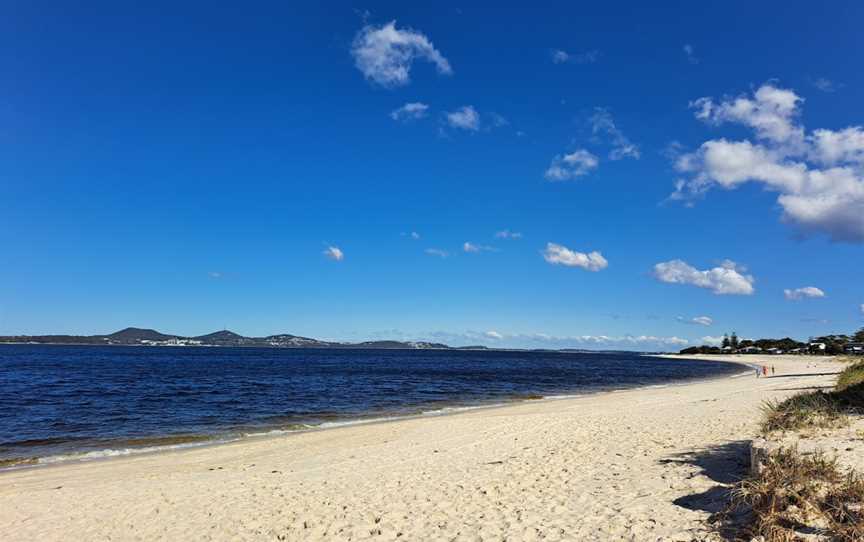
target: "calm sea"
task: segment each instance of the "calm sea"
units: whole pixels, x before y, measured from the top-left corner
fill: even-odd
[[[296,349],[0,345],[0,468],[73,459],[85,459],[242,438],[248,436],[406,416],[433,415],[466,408],[563,395],[578,394],[730,375],[741,372],[740,366],[718,362],[669,360],[624,353],[596,354],[545,352]]]

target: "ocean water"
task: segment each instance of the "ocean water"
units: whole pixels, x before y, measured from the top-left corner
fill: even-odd
[[[591,353],[425,350],[303,349],[0,345],[0,468],[134,453],[168,447],[189,446],[266,434],[416,415],[435,415],[455,410],[510,402],[735,375],[742,367],[721,362],[670,360],[623,353]]]

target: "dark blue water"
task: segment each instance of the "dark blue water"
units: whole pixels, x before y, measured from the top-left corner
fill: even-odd
[[[627,354],[594,354],[543,352],[283,349],[0,345],[0,468],[28,458],[64,455],[102,450],[127,450],[193,442],[205,438],[230,438],[276,430],[286,430],[372,418],[413,415],[452,408],[647,385],[728,375],[741,371],[736,365],[715,362],[670,360]]]

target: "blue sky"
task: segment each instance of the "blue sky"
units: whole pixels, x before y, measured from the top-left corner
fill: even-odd
[[[191,335],[225,327],[247,335],[289,333],[331,339],[434,339],[456,344],[649,349],[676,349],[736,330],[741,336],[799,336],[851,331],[864,323],[864,147],[860,26],[864,5],[845,1],[819,12],[809,3],[725,3],[722,10],[686,3],[581,6],[565,3],[518,7],[441,3],[435,5],[255,2],[238,5],[151,2],[143,5],[10,2],[1,7],[0,205],[0,333],[101,333],[132,325]]]

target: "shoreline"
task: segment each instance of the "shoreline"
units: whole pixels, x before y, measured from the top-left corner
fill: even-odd
[[[0,481],[5,473],[25,470],[54,468],[69,464],[124,460],[128,458],[165,453],[180,452],[191,449],[204,449],[264,439],[280,439],[311,432],[338,430],[347,427],[395,423],[402,421],[457,415],[473,411],[508,408],[527,403],[539,403],[549,401],[564,401],[572,399],[646,389],[659,389],[676,386],[685,386],[698,383],[746,376],[746,371],[741,373],[680,380],[672,380],[663,383],[636,385],[631,387],[589,390],[582,393],[576,391],[564,394],[522,398],[501,398],[499,402],[448,406],[412,414],[346,418],[341,420],[311,425],[300,422],[296,425],[307,425],[303,428],[287,429],[275,426],[271,428],[262,427],[261,431],[242,433],[227,432],[206,434],[169,434],[144,437],[149,440],[171,440],[176,437],[189,437],[189,442],[177,442],[170,444],[135,447],[110,447],[39,456],[28,456],[17,458],[0,459]],[[684,356],[677,354],[646,354],[642,356],[684,361],[699,360],[698,356]],[[720,362],[737,364],[743,367],[753,368],[743,361],[712,360]],[[7,460],[15,460],[20,462],[4,465]]]
[[[792,395],[800,386],[829,385],[840,366],[829,358],[801,356],[752,356],[752,362],[778,366],[778,375],[766,378],[724,377],[584,395],[573,398],[525,402],[450,414],[334,428],[223,444],[124,457],[109,461],[71,462],[36,468],[5,470],[0,475],[0,532],[6,540],[116,539],[263,539],[311,540],[500,538],[567,540],[711,540],[705,524],[719,483],[728,481],[742,466],[740,457],[757,429],[762,401]],[[732,361],[746,366],[740,358],[708,356],[718,361]],[[702,355],[676,359],[707,359]]]

